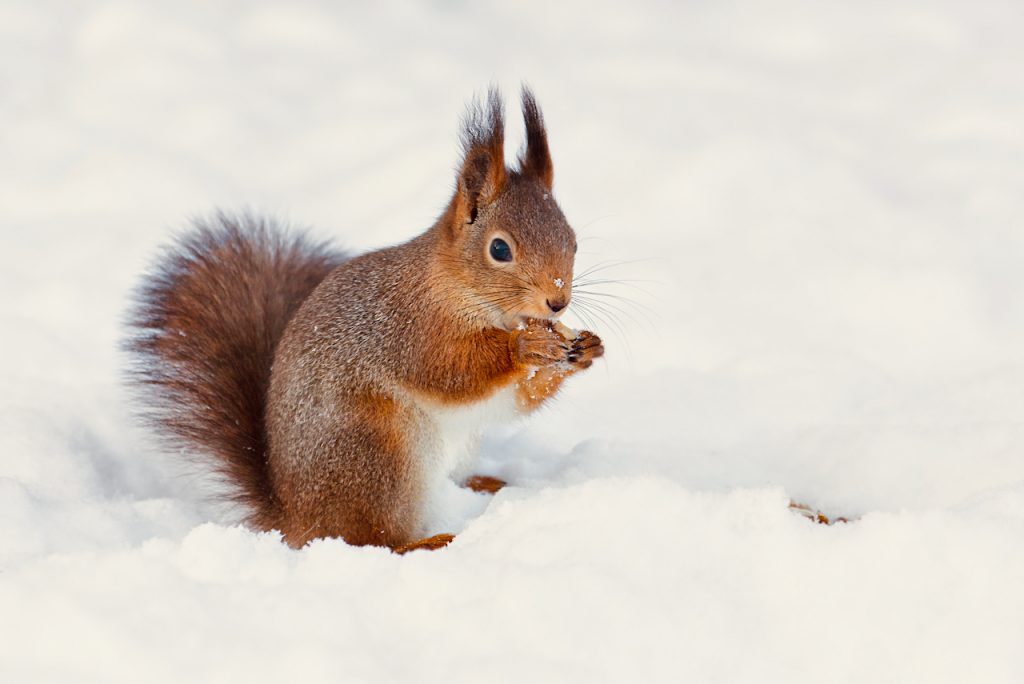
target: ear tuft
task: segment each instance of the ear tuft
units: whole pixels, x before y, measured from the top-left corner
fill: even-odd
[[[458,181],[459,212],[460,222],[471,223],[475,220],[479,207],[487,204],[494,200],[506,186],[507,176],[504,161],[504,109],[502,97],[496,88],[490,87],[485,102],[476,99],[468,105],[461,127],[461,139],[463,151],[463,159]]]
[[[488,89],[485,103],[476,98],[468,104],[462,122],[461,139],[464,156],[468,157],[472,151],[482,148],[496,148],[503,151],[504,137],[504,104],[500,91],[493,86]]]
[[[521,173],[537,178],[550,190],[553,184],[553,164],[551,159],[547,140],[547,136],[542,115],[533,93],[525,83],[522,88],[522,108],[525,125],[526,137],[526,144],[518,159]]]

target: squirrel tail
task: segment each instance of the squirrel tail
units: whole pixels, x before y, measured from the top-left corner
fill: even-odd
[[[128,323],[130,331],[125,347],[134,358],[130,377],[140,396],[144,414],[171,447],[212,455],[213,465],[234,490],[234,499],[249,509],[249,522],[262,530],[280,526],[280,507],[268,465],[264,414],[274,352],[287,323],[304,299],[346,256],[326,243],[313,243],[301,233],[290,232],[267,220],[245,215],[236,217],[221,213],[209,220],[194,219],[192,230],[180,236],[164,253],[138,289]]]

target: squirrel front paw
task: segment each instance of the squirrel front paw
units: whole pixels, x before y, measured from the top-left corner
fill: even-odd
[[[549,321],[535,319],[528,322],[526,327],[513,333],[513,352],[517,361],[523,365],[545,367],[563,363],[576,370],[580,370],[591,367],[594,360],[604,355],[604,349],[601,339],[591,331],[580,331],[572,338],[567,336],[575,333],[560,324],[553,324]]]
[[[589,331],[580,331],[577,335],[571,342],[571,347],[567,357],[569,363],[581,369],[589,368],[593,363],[594,360],[604,355],[604,348],[601,339],[595,334]]]
[[[572,344],[552,328],[550,322],[546,321],[533,319],[528,322],[526,327],[513,331],[511,342],[511,349],[513,356],[518,363],[522,365],[541,367],[552,365],[566,360],[572,349]]]

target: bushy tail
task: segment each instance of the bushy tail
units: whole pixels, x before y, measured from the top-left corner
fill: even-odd
[[[264,412],[274,351],[288,321],[308,295],[345,256],[323,243],[312,243],[302,234],[288,232],[267,219],[219,214],[211,220],[195,220],[193,228],[168,248],[139,288],[129,322],[131,332],[126,346],[135,358],[130,377],[138,386],[146,415],[173,447],[214,457],[214,465],[235,490],[235,499],[250,510],[250,524],[265,530],[279,525],[279,505],[268,467]]]

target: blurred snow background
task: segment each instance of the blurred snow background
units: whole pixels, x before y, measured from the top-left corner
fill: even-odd
[[[1017,2],[961,2],[413,3],[71,3],[9,0],[0,5],[0,676],[5,681],[826,681],[1021,681],[1024,677],[1024,304],[1024,8]],[[513,96],[523,78],[535,87],[549,124],[558,199],[582,238],[578,269],[608,262],[623,311],[603,327],[608,361],[570,383],[559,402],[529,422],[487,435],[480,469],[511,482],[444,552],[404,557],[324,540],[298,552],[232,524],[233,514],[209,502],[209,486],[132,427],[117,348],[128,292],[161,243],[194,213],[252,206],[361,250],[405,240],[429,225],[448,199],[457,153],[457,120],[468,97],[494,81],[510,96],[510,153],[519,136]],[[847,526],[816,527],[786,511],[788,497],[861,520]]]

